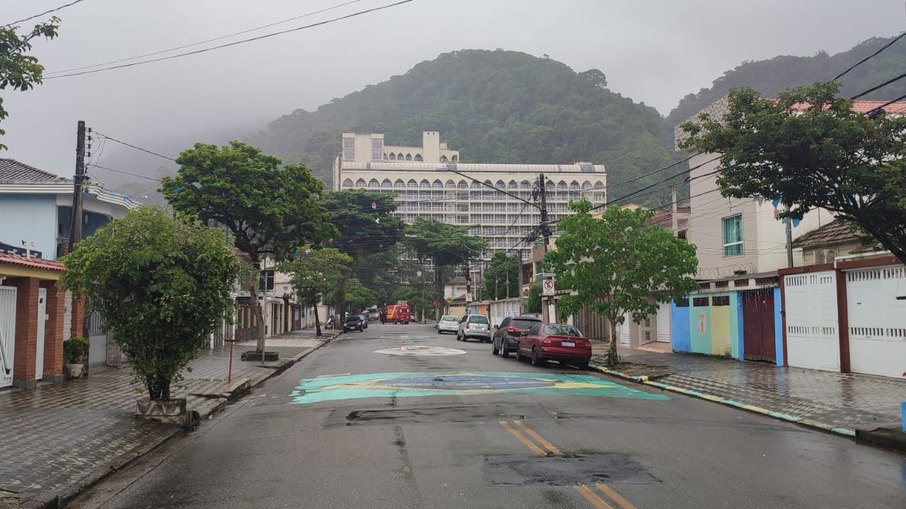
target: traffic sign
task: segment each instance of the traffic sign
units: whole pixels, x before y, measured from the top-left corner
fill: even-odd
[[[447,304],[451,304],[453,302],[453,298],[450,296],[449,296],[445,299]]]
[[[467,302],[471,302],[473,297],[473,295],[471,292],[467,292],[469,293],[466,293],[466,300]]]
[[[547,296],[551,296],[555,295],[555,291],[554,280],[550,279],[546,279],[542,281],[542,295]]]

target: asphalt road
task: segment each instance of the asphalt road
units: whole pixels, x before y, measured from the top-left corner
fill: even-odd
[[[439,336],[429,325],[372,325],[363,333],[347,333],[202,425],[198,431],[172,442],[70,504],[82,508],[256,507],[357,508],[708,508],[713,507],[906,508],[906,455],[859,445],[852,441],[704,401],[663,393],[554,364],[541,368],[491,355],[490,344],[456,341],[454,335]]]

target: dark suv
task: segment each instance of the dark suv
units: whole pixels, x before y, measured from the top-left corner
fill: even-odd
[[[510,352],[516,352],[518,345],[520,333],[527,330],[536,323],[541,323],[540,319],[529,316],[521,316],[517,317],[506,317],[495,330],[492,339],[492,354],[495,355],[499,354],[503,357],[508,357]]]

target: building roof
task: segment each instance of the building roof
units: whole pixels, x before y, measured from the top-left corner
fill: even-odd
[[[54,261],[35,258],[29,258],[22,256],[3,253],[0,253],[0,264],[9,264],[44,270],[61,272],[65,270],[65,267],[62,263]]]
[[[446,170],[465,172],[536,172],[557,173],[563,172],[576,173],[589,173],[606,174],[605,166],[582,162],[573,164],[541,164],[477,163],[462,163],[456,162],[438,163],[407,161],[374,161],[366,162],[342,161],[341,170],[414,171],[437,171],[439,177]]]
[[[865,244],[869,244],[873,241],[872,237],[857,226],[849,222],[838,219],[834,219],[833,221],[816,229],[806,233],[793,241],[793,248],[799,248],[810,249],[851,242],[860,242]]]
[[[4,158],[0,158],[0,183],[50,183],[69,182],[70,180],[48,172],[39,169],[12,159]]]

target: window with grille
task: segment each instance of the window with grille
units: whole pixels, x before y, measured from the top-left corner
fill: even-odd
[[[342,140],[343,144],[343,159],[351,161],[355,160],[355,139],[351,138],[345,138]]]
[[[724,256],[735,256],[743,254],[742,218],[741,214],[723,219]]]
[[[378,161],[383,159],[383,139],[379,138],[372,138],[371,143],[371,159],[374,161]]]

